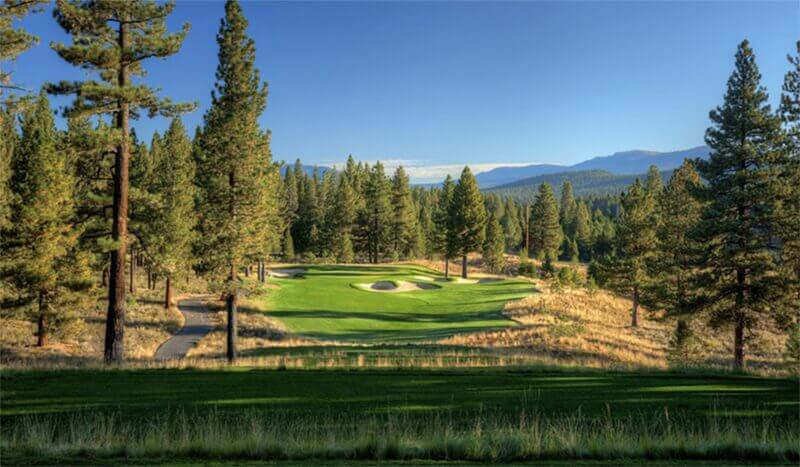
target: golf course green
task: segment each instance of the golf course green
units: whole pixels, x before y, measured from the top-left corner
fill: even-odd
[[[266,310],[268,315],[280,321],[290,332],[318,339],[354,342],[402,342],[438,339],[461,332],[502,328],[516,325],[501,314],[504,304],[536,292],[530,283],[516,279],[493,280],[447,280],[437,272],[420,266],[375,266],[320,265],[304,267],[302,272],[291,277],[278,277],[271,279],[276,288],[271,288],[265,296],[258,298],[259,309]]]

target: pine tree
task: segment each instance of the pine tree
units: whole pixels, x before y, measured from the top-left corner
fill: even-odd
[[[483,259],[485,264],[490,272],[501,272],[505,264],[505,242],[502,228],[494,213],[490,211],[486,226],[486,236],[483,251]]]
[[[645,186],[647,192],[650,196],[657,197],[660,195],[664,187],[663,180],[660,171],[657,166],[651,165],[648,171]]]
[[[600,263],[604,283],[621,293],[630,294],[632,299],[631,324],[634,327],[638,326],[638,313],[642,291],[649,283],[648,266],[655,252],[656,242],[656,234],[653,222],[654,200],[647,192],[638,178],[627,192],[622,194],[620,200],[622,211],[616,222],[616,234],[614,240],[614,253]]]
[[[501,222],[505,237],[505,242],[506,246],[512,249],[516,249],[521,243],[522,232],[518,215],[519,211],[512,198],[508,197],[505,201],[505,207],[503,216]]]
[[[792,68],[785,76],[781,98],[780,113],[786,134],[784,141],[787,158],[780,175],[782,204],[778,211],[778,231],[782,244],[781,259],[784,272],[790,289],[786,294],[788,306],[800,310],[800,182],[800,113],[800,41],[796,42],[797,55],[787,57]]]
[[[434,233],[432,237],[433,250],[437,253],[442,255],[445,261],[445,278],[449,277],[449,260],[456,255],[456,243],[451,231],[452,223],[451,219],[453,196],[455,185],[449,173],[445,179],[441,189],[438,193],[437,202],[432,216],[434,227]]]
[[[549,257],[552,259],[556,258],[562,242],[563,234],[561,226],[559,222],[559,214],[558,205],[550,185],[546,183],[542,183],[539,187],[535,201],[531,211],[530,226],[531,246],[532,252],[541,259]]]
[[[574,240],[577,245],[579,253],[578,258],[582,261],[588,261],[591,259],[592,245],[592,228],[591,219],[588,208],[584,202],[579,202],[577,206],[574,222]]]
[[[0,107],[0,230],[7,228],[11,212],[12,200],[12,193],[9,186],[9,182],[11,173],[11,158],[18,139],[14,118],[11,109]]]
[[[108,115],[115,119],[115,135],[116,152],[114,166],[112,239],[115,247],[111,256],[109,294],[104,355],[106,362],[120,362],[123,358],[125,311],[125,263],[128,240],[128,206],[130,143],[129,118],[144,109],[151,115],[159,114],[171,116],[188,108],[158,98],[152,89],[142,84],[132,84],[131,77],[144,75],[143,61],[149,58],[164,58],[177,53],[188,31],[188,23],[178,34],[167,34],[166,19],[174,8],[174,3],[158,4],[154,1],[134,0],[123,2],[104,0],[90,2],[63,0],[57,0],[54,14],[61,27],[74,38],[72,45],[57,43],[52,47],[68,63],[97,74],[100,79],[80,82],[62,82],[50,87],[51,92],[59,94],[75,94],[77,98],[67,114],[73,116]]]
[[[688,282],[689,274],[697,265],[697,245],[691,240],[689,233],[700,220],[701,205],[694,195],[701,185],[701,181],[692,164],[687,160],[673,174],[668,184],[658,197],[658,210],[664,214],[658,218],[657,231],[658,248],[651,267],[651,276],[655,279],[652,285],[655,304],[660,308],[665,308],[669,314],[681,314],[691,311]]]
[[[357,216],[355,194],[347,177],[340,177],[332,205],[330,222],[333,232],[333,236],[332,241],[333,251],[339,262],[348,263],[353,262],[354,258],[354,253],[351,234]]]
[[[299,199],[298,216],[293,235],[295,242],[296,249],[301,253],[312,252],[318,255],[320,248],[319,233],[322,217],[322,210],[320,206],[317,187],[316,177],[312,177],[303,176],[301,182],[302,189],[299,192]]]
[[[262,240],[255,230],[263,213],[264,190],[270,188],[266,179],[269,157],[268,138],[259,129],[258,118],[266,109],[267,86],[261,83],[259,71],[255,67],[255,44],[246,34],[247,22],[238,1],[230,0],[225,3],[225,14],[218,33],[219,59],[211,107],[205,115],[205,124],[200,143],[202,155],[196,171],[203,175],[198,186],[200,193],[200,221],[198,225],[202,248],[200,270],[213,278],[226,283],[225,289],[227,316],[227,357],[230,362],[236,358],[237,325],[236,321],[239,284],[238,272],[257,247],[252,243]]]
[[[391,199],[392,209],[391,230],[392,246],[395,253],[400,257],[408,257],[411,252],[411,244],[416,233],[416,216],[409,186],[409,179],[401,165],[395,171],[392,180],[392,192]]]
[[[12,304],[30,311],[37,323],[38,346],[46,346],[49,333],[75,318],[74,307],[79,304],[85,305],[86,291],[91,285],[87,256],[78,249],[79,230],[73,227],[74,202],[73,197],[74,181],[65,152],[59,145],[59,138],[46,94],[42,92],[32,108],[26,111],[22,125],[22,137],[11,159],[12,174],[10,186],[14,195],[11,212],[11,224],[0,233],[0,251],[3,262],[0,266],[0,278],[10,283],[17,296]]]
[[[723,105],[709,113],[713,125],[706,131],[706,142],[711,149],[710,159],[696,161],[698,172],[708,182],[699,193],[705,204],[698,227],[695,231],[695,240],[705,245],[700,262],[702,266],[695,278],[695,288],[699,294],[698,307],[711,313],[713,326],[734,325],[734,368],[741,369],[744,365],[747,331],[757,327],[760,318],[777,317],[783,286],[775,259],[776,247],[771,234],[775,227],[773,220],[778,179],[773,172],[780,166],[782,153],[778,148],[781,136],[780,119],[773,115],[767,102],[768,96],[759,83],[760,77],[753,52],[745,40],[737,49],[735,70],[729,79]]]
[[[390,237],[390,228],[392,211],[390,202],[391,188],[385,174],[383,164],[378,161],[369,173],[365,186],[365,207],[360,216],[360,223],[361,237],[371,263],[377,264],[388,249]]]
[[[468,166],[466,165],[454,190],[451,208],[451,234],[458,248],[458,252],[462,257],[462,278],[467,278],[467,257],[470,252],[476,251],[482,247],[485,236],[485,225],[487,217],[482,195],[475,179]]]
[[[12,27],[15,20],[19,20],[32,13],[36,13],[42,10],[44,5],[48,4],[50,0],[5,0],[0,6],[0,62],[12,61],[23,52],[38,44],[39,38],[22,29],[16,29]],[[4,89],[21,89],[12,83],[10,72],[0,69],[0,95]]]
[[[282,243],[282,251],[284,259],[288,261],[295,257],[295,252],[293,239],[291,233],[291,229],[287,228],[286,227],[284,237]]]
[[[194,193],[193,182],[195,175],[195,166],[192,157],[192,145],[180,119],[174,118],[163,138],[163,144],[155,155],[153,163],[153,183],[150,188],[151,192],[158,197],[157,208],[150,217],[146,229],[149,235],[143,242],[152,263],[153,272],[166,281],[164,307],[171,307],[175,280],[187,273],[192,263],[191,247],[196,219],[194,212]]]
[[[574,230],[574,225],[577,207],[577,204],[575,200],[571,183],[567,179],[562,184],[560,204],[560,220],[563,231],[566,237],[573,238],[575,234]]]

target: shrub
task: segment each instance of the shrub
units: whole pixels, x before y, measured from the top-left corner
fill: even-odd
[[[518,274],[523,276],[532,277],[534,276],[535,270],[533,263],[527,261],[520,264],[518,270]]]
[[[304,263],[312,264],[312,263],[316,262],[317,257],[316,256],[313,252],[306,252],[301,255],[301,261]]]
[[[543,279],[552,278],[556,272],[556,268],[553,264],[551,257],[547,255],[544,260],[542,264],[541,271],[541,276]]]

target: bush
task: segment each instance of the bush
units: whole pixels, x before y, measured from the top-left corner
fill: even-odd
[[[535,273],[535,268],[532,262],[525,262],[520,264],[518,270],[518,274],[523,276],[533,277]]]
[[[554,265],[550,256],[548,254],[545,258],[542,264],[541,271],[541,278],[546,279],[551,278],[556,274],[556,269]]]
[[[312,263],[316,262],[317,257],[316,256],[313,252],[306,252],[301,255],[301,261],[304,263],[312,264]]]
[[[562,286],[569,287],[574,287],[580,284],[581,280],[580,273],[576,270],[572,268],[568,267],[562,267],[558,272],[556,279]]]

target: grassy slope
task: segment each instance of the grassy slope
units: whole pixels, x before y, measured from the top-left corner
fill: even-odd
[[[523,297],[533,292],[531,285],[523,281],[511,280],[480,284],[458,284],[447,282],[436,282],[441,288],[394,293],[381,293],[358,289],[352,284],[402,280],[421,282],[412,276],[419,275],[442,278],[439,274],[424,268],[409,266],[309,266],[305,274],[296,278],[271,279],[279,288],[271,289],[268,295],[260,300],[259,307],[268,310],[269,315],[281,321],[291,332],[319,339],[331,339],[349,341],[403,341],[436,339],[460,332],[513,326],[514,322],[502,316],[501,311],[506,302]]]

